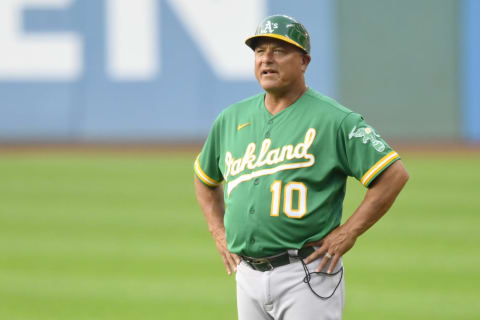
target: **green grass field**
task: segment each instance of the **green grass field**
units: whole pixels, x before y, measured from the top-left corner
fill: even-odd
[[[122,154],[34,153],[0,154],[0,319],[12,320],[71,319],[236,319],[234,276],[227,276],[194,196],[192,178],[193,153]],[[451,153],[435,154],[404,153],[403,158],[411,176],[406,188],[391,211],[356,243],[356,247],[345,256],[347,291],[344,319],[480,319],[480,153],[460,154]],[[362,198],[363,188],[356,180],[349,181],[344,213],[346,218]]]

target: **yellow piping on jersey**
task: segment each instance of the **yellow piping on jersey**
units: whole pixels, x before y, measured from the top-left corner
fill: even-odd
[[[400,157],[397,152],[393,151],[392,151],[382,158],[374,165],[367,171],[361,179],[361,183],[365,186],[367,186],[375,175],[379,172],[394,160]]]
[[[194,169],[198,178],[203,182],[209,186],[214,187],[219,185],[220,183],[213,179],[208,176],[201,168],[199,162],[199,156],[197,156],[194,166]]]
[[[248,126],[252,123],[248,122],[247,123],[241,124],[237,126],[237,131],[239,131],[247,126]]]

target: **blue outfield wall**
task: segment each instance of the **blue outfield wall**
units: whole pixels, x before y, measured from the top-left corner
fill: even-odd
[[[462,83],[463,89],[463,103],[464,107],[463,114],[465,139],[473,141],[480,141],[480,1],[476,0],[464,0],[462,13],[464,26],[463,35],[463,79]]]
[[[243,43],[245,37],[252,34],[261,18],[269,14],[286,13],[302,21],[310,32],[312,39],[312,62],[307,73],[307,81],[310,86],[330,96],[336,97],[335,24],[334,0],[292,2],[288,0],[244,0],[236,2],[223,1],[155,0],[120,1],[116,0],[37,0],[34,6],[25,0],[0,1],[0,19],[2,26],[0,37],[0,142],[31,141],[130,141],[203,139],[218,113],[230,104],[262,91],[253,76],[253,54]]]

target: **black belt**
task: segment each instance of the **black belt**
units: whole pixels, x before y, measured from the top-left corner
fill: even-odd
[[[298,256],[292,256],[287,252],[277,255],[269,257],[263,258],[253,258],[244,256],[240,256],[249,266],[255,270],[263,272],[273,270],[274,268],[289,264],[295,261],[290,258],[297,258],[304,259],[308,256],[315,251],[314,247],[310,246],[308,247],[304,247],[298,250]]]

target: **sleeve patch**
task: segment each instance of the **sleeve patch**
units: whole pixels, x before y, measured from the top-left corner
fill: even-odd
[[[204,183],[209,186],[214,187],[220,185],[220,182],[217,181],[208,176],[201,168],[199,162],[199,155],[195,161],[194,168],[194,170],[198,178]]]
[[[374,129],[370,127],[358,128],[354,126],[349,135],[349,141],[353,138],[361,138],[362,143],[365,144],[370,141],[373,147],[379,152],[383,152],[386,148],[384,143],[378,139],[381,136],[376,133]]]
[[[398,153],[394,151],[392,151],[382,158],[375,164],[365,173],[361,179],[361,183],[365,186],[369,186],[368,185],[375,176],[383,169],[399,157]]]

